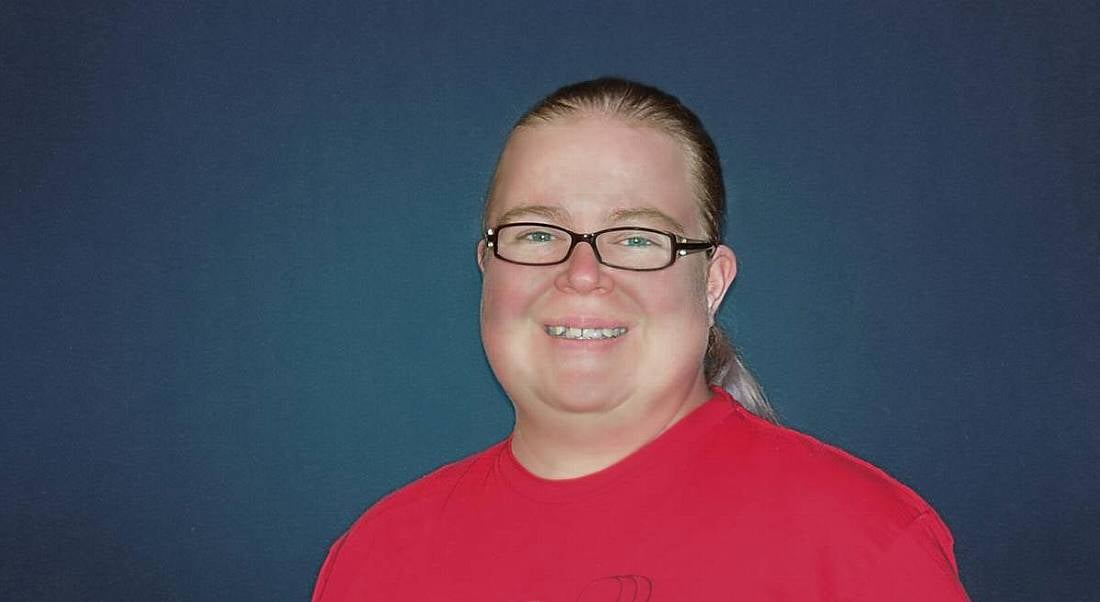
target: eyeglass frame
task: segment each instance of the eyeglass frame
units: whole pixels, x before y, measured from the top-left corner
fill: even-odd
[[[569,260],[576,246],[582,242],[588,243],[598,263],[610,268],[630,271],[645,272],[663,270],[673,265],[677,259],[698,252],[707,252],[709,257],[717,248],[721,242],[692,239],[687,238],[672,232],[642,226],[618,226],[589,233],[577,233],[558,225],[536,222],[513,222],[495,226],[487,229],[483,238],[488,248],[492,249],[495,257],[509,263],[528,266],[544,266],[559,265]],[[658,267],[648,268],[634,268],[618,266],[605,263],[595,243],[595,239],[602,234],[616,231],[643,231],[668,236],[672,241],[672,252],[668,263]],[[571,238],[569,247],[562,259],[554,262],[544,263],[533,263],[517,261],[500,256],[497,241],[498,230],[510,226],[538,226],[551,228],[567,233]]]

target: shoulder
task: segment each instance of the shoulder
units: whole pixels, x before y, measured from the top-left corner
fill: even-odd
[[[884,546],[922,516],[935,514],[929,504],[910,488],[868,461],[798,431],[762,420],[738,408],[723,425],[723,434],[715,440],[730,464],[723,473],[733,482],[752,485],[754,499],[774,509],[785,509],[790,517],[802,517],[809,521],[827,521],[838,529],[858,530],[880,539]]]
[[[744,521],[760,531],[759,546],[792,563],[804,560],[807,566],[827,567],[828,573],[851,589],[868,595],[856,599],[916,600],[921,599],[966,600],[966,596],[958,581],[952,534],[932,507],[910,488],[867,461],[803,433],[764,421],[740,409],[730,415],[710,443],[713,447],[708,477],[721,483],[728,496],[741,500]],[[922,583],[921,588],[902,584]]]
[[[414,550],[416,541],[423,541],[456,492],[464,483],[482,478],[490,469],[503,442],[455,462],[445,465],[383,497],[365,511],[336,542],[330,551],[328,563],[333,564],[349,562],[362,563],[376,550]]]
[[[436,514],[444,509],[455,492],[464,482],[484,476],[490,469],[504,442],[500,442],[484,450],[452,463],[447,464],[390,493],[379,500],[364,513],[349,530],[348,535],[362,529],[378,530],[389,524],[396,524],[406,528],[410,519],[422,520]]]
[[[426,552],[424,546],[452,497],[462,484],[478,480],[480,475],[490,469],[503,443],[498,443],[490,448],[461,460],[444,466],[385,496],[367,510],[332,546],[319,574],[314,591],[313,601],[349,599],[366,591],[386,591],[388,584],[410,566],[418,566]]]

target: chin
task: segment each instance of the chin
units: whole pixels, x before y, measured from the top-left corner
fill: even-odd
[[[558,383],[544,391],[536,394],[536,398],[558,410],[576,414],[595,413],[604,413],[615,409],[622,403],[626,392],[622,387],[614,387],[608,386],[607,382],[620,382],[601,377],[600,382],[587,384],[580,382],[567,386],[562,386]]]

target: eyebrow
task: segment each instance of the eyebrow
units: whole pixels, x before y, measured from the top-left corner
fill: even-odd
[[[621,224],[625,222],[638,221],[658,222],[662,226],[673,232],[681,235],[686,229],[676,220],[662,211],[648,207],[616,209],[609,214],[608,221]],[[552,206],[530,204],[514,207],[505,212],[497,218],[496,223],[501,224],[509,223],[521,217],[534,216],[546,218],[561,224],[570,225],[572,220],[569,212],[561,208]]]
[[[675,219],[663,212],[653,208],[645,207],[639,208],[629,208],[619,209],[612,211],[609,217],[610,221],[619,223],[637,220],[646,220],[658,222],[674,233],[682,234],[686,231],[683,226]]]
[[[571,220],[568,212],[560,208],[546,205],[535,205],[521,205],[510,209],[498,217],[496,221],[497,224],[504,224],[509,223],[518,218],[529,216],[537,216],[549,219],[554,220],[558,223],[570,224]]]

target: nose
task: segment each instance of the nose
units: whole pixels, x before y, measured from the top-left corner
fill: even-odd
[[[599,263],[596,257],[594,249],[589,242],[580,242],[573,249],[571,255],[564,264],[564,268],[555,281],[556,286],[564,292],[583,293],[603,293],[610,292],[613,287],[613,280],[607,272],[608,268]]]

